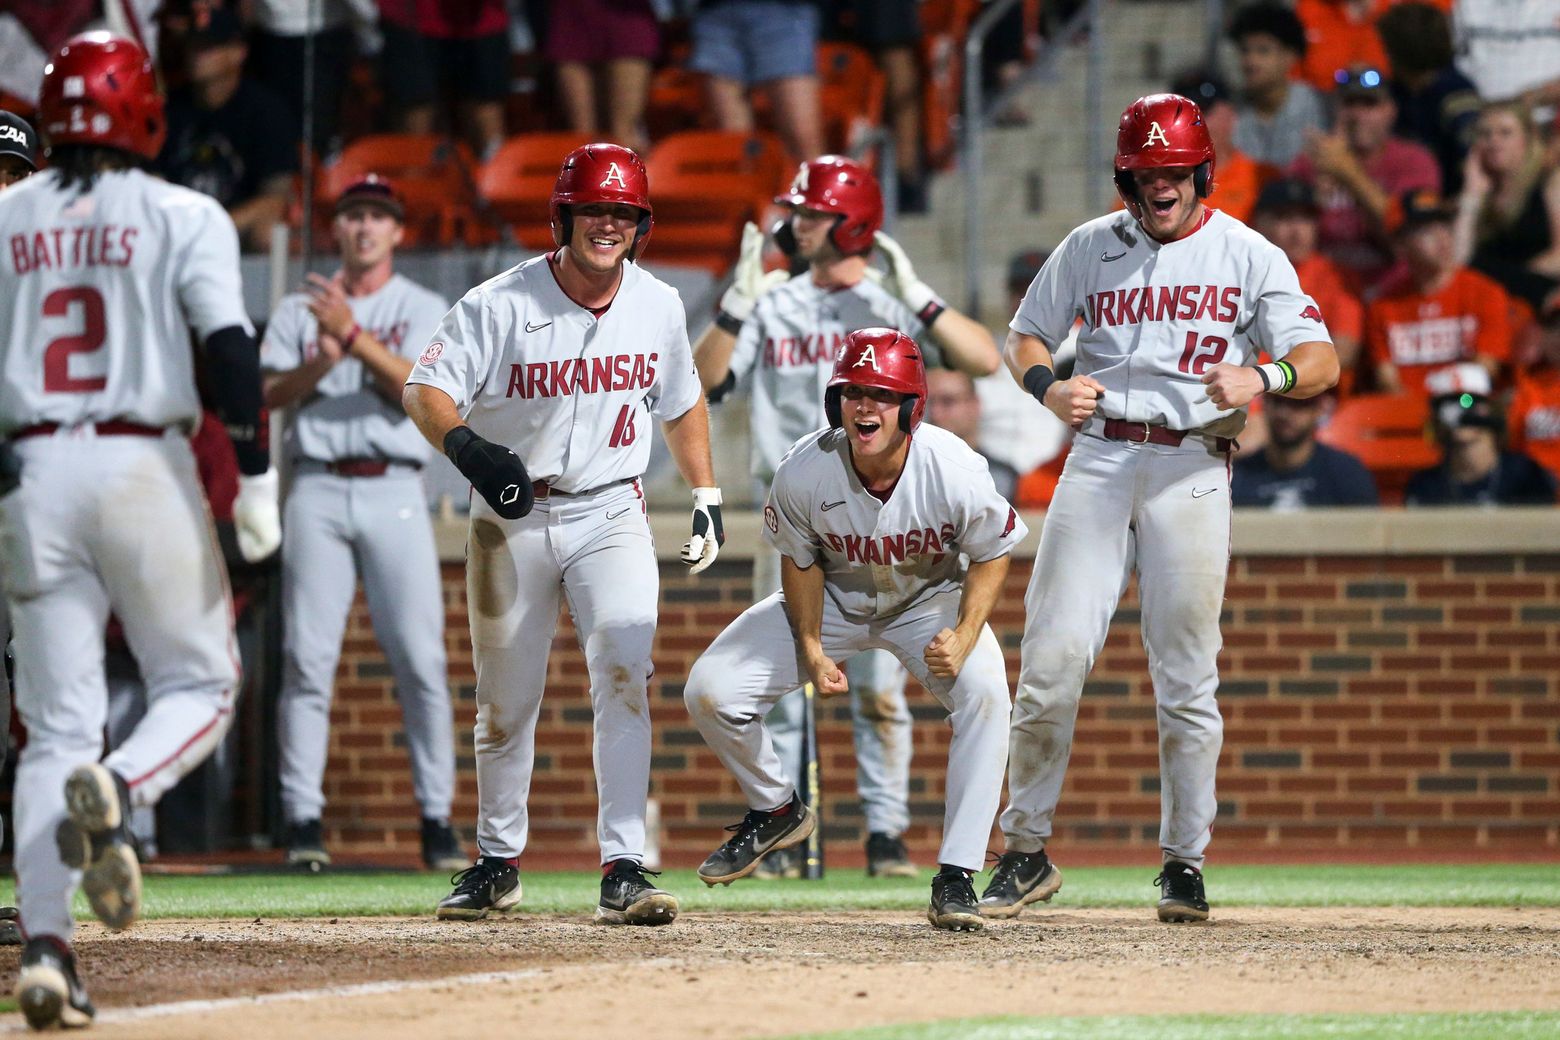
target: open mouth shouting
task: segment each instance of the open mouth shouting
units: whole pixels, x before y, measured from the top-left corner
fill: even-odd
[[[852,437],[861,448],[867,449],[875,445],[882,430],[882,424],[878,418],[858,416],[852,418],[850,424],[850,432]]]

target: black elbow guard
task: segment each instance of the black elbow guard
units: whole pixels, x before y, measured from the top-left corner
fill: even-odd
[[[264,405],[258,350],[252,336],[240,326],[231,326],[215,331],[206,339],[205,348],[210,371],[210,393],[213,409],[226,428],[234,446],[240,472],[245,475],[263,474],[270,466],[268,416]]]

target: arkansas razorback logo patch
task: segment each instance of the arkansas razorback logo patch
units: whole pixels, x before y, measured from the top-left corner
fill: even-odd
[[[1301,317],[1311,319],[1319,323],[1323,323],[1323,317],[1318,307],[1315,304],[1306,306],[1300,313]]]
[[[1016,526],[1017,518],[1016,510],[1010,505],[1009,515],[1006,526],[1003,531],[1001,537],[1005,538],[1013,532]]]

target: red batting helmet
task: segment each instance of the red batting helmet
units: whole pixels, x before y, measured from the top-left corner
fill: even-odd
[[[1157,167],[1194,167],[1194,187],[1199,198],[1206,198],[1214,189],[1215,151],[1199,106],[1193,101],[1180,95],[1164,93],[1145,96],[1132,103],[1122,114],[1118,129],[1115,163],[1115,183],[1124,201],[1137,203],[1137,187],[1131,171]]]
[[[148,56],[133,40],[103,31],[93,31],[70,38],[55,53],[44,71],[39,100],[39,122],[51,148],[69,144],[95,145],[120,149],[148,160],[157,157],[167,132],[163,103]]]
[[[550,198],[550,222],[555,245],[566,245],[572,236],[572,221],[568,207],[597,203],[630,205],[643,211],[628,256],[636,260],[642,252],[654,226],[648,187],[648,174],[640,157],[631,149],[611,143],[591,143],[575,149],[564,159]]]
[[[927,383],[922,351],[914,340],[901,332],[886,328],[866,328],[849,334],[841,348],[825,391],[825,413],[832,428],[843,426],[841,398],[844,385],[853,385],[890,390],[907,395],[900,408],[899,420],[900,429],[908,433],[918,426],[924,413],[927,393]]]
[[[813,160],[802,163],[788,191],[775,197],[775,203],[838,214],[828,238],[842,255],[868,253],[873,247],[875,234],[882,226],[884,211],[880,188],[875,178],[867,168],[852,159],[836,155],[825,155]]]

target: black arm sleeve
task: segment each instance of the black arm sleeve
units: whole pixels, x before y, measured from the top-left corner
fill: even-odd
[[[244,475],[257,475],[265,472],[270,466],[268,414],[264,406],[258,349],[252,336],[239,326],[231,326],[212,333],[206,340],[205,347],[210,374],[210,393],[213,409],[225,426],[234,446],[240,472]]]

